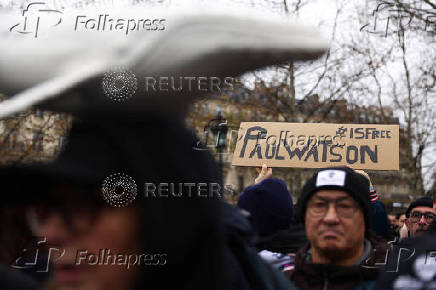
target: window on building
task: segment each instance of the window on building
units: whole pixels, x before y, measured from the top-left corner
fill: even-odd
[[[56,153],[60,152],[62,149],[64,145],[65,139],[65,137],[61,136],[60,136],[58,140],[58,143],[55,149]]]
[[[43,111],[38,109],[36,109],[35,112],[35,116],[39,118],[43,118]]]
[[[38,152],[42,152],[43,150],[43,134],[40,132],[35,132],[33,135],[32,141],[33,151]]]
[[[336,109],[335,108],[331,108],[328,114],[329,117],[332,118],[336,115]]]
[[[242,113],[240,108],[237,108],[236,111],[236,116],[239,120],[241,117],[241,113]]]
[[[16,130],[12,131],[9,135],[9,149],[15,149],[17,144],[18,132]]]
[[[241,192],[243,191],[245,187],[244,184],[244,177],[243,175],[239,175],[238,178],[238,191]]]
[[[202,115],[202,116],[206,116],[210,113],[209,112],[208,104],[202,104],[202,109],[201,107]]]
[[[222,107],[219,105],[217,105],[216,108],[216,114],[222,114]]]

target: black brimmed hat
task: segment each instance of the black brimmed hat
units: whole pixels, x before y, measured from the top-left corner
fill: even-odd
[[[429,197],[422,197],[412,202],[407,209],[405,214],[408,219],[410,216],[410,214],[413,209],[413,208],[420,207],[427,207],[432,208],[433,206],[433,200]]]

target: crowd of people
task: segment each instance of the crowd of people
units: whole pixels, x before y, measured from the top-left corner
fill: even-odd
[[[336,167],[321,169],[306,182],[295,205],[284,181],[273,177],[272,169],[265,165],[257,169],[259,173],[254,185],[247,187],[239,197],[236,208],[222,200],[208,199],[174,200],[158,199],[118,208],[109,207],[100,198],[95,181],[100,179],[103,168],[115,169],[118,165],[105,162],[103,156],[121,154],[123,146],[118,147],[109,133],[104,141],[92,133],[101,123],[95,120],[95,124],[77,125],[71,134],[69,146],[56,162],[22,167],[8,167],[0,169],[0,177],[8,194],[3,197],[4,204],[13,209],[21,208],[25,213],[29,228],[33,235],[45,238],[48,245],[62,246],[65,251],[57,260],[51,256],[49,273],[43,279],[34,272],[2,267],[5,289],[39,289],[42,284],[45,289],[143,289],[147,284],[160,285],[157,289],[202,289],[213,282],[209,288],[218,289],[409,289],[430,289],[436,280],[435,240],[436,208],[432,198],[422,197],[412,202],[402,218],[387,213],[367,173],[346,167]],[[93,267],[88,263],[76,264],[78,248],[81,254],[96,253],[103,249],[117,253],[140,253],[145,250],[153,256],[160,253],[162,265],[154,267],[120,267],[116,264]],[[138,179],[145,174],[156,181],[171,178],[185,181],[194,176],[213,181],[216,174],[207,154],[195,152],[193,157],[203,159],[204,167],[188,172],[184,166],[161,172],[146,170],[132,159],[130,164],[122,162]],[[413,263],[419,263],[426,274],[422,275]],[[5,223],[1,237],[7,235]],[[86,144],[80,141],[84,138],[91,141]],[[16,183],[25,178],[29,180],[25,183]],[[173,164],[170,155],[166,164]],[[180,148],[185,154],[192,150]],[[28,200],[24,204],[19,194]]]
[[[436,205],[430,197],[419,198],[411,203],[404,214],[388,214],[366,172],[345,167],[322,169],[305,183],[295,209],[289,198],[289,193],[281,180],[270,177],[273,172],[264,165],[256,181],[256,185],[246,188],[238,200],[238,207],[251,213],[253,227],[257,229],[260,237],[257,247],[262,258],[286,274],[298,289],[428,289],[425,283],[421,284],[399,279],[402,265],[407,261],[414,261],[413,253],[421,251],[434,251],[429,241],[423,247],[421,242],[416,248],[416,238],[421,237],[436,241],[431,235],[436,227]],[[427,281],[436,281],[436,261],[434,256],[427,257],[426,264],[433,268],[433,275]],[[301,223],[303,232],[307,238],[295,238],[298,232],[293,224],[296,220]],[[264,243],[265,239],[282,247],[274,247]],[[298,244],[297,250],[290,250],[294,244]],[[407,256],[402,256],[401,249],[406,250]],[[276,210],[271,209],[276,202]],[[380,275],[386,271],[389,275]]]
[[[274,177],[272,169],[263,164],[253,185],[244,189],[235,207],[218,196],[191,195],[191,188],[203,189],[210,185],[222,185],[222,172],[209,151],[192,148],[199,141],[185,125],[185,113],[193,96],[190,90],[172,94],[167,91],[141,96],[124,103],[125,91],[115,103],[103,92],[110,76],[101,70],[105,65],[122,64],[134,69],[133,79],[128,70],[112,82],[116,92],[125,77],[136,91],[138,80],[151,74],[168,79],[167,73],[213,76],[235,75],[273,65],[317,58],[328,49],[328,42],[312,30],[289,26],[289,21],[276,22],[268,19],[222,15],[204,14],[196,18],[189,14],[180,16],[173,26],[182,30],[175,30],[165,38],[138,38],[135,43],[114,37],[108,41],[96,35],[79,37],[76,31],[55,34],[54,42],[25,40],[0,33],[4,53],[0,54],[0,78],[2,89],[8,85],[11,99],[1,105],[0,116],[9,117],[33,105],[73,114],[73,120],[66,144],[54,161],[26,164],[8,164],[0,166],[0,181],[2,192],[0,196],[0,288],[7,290],[140,290],[273,290],[314,289],[436,289],[436,239],[435,232],[436,208],[433,200],[424,196],[412,202],[402,217],[388,215],[367,173],[346,167],[323,168],[306,181],[295,204],[285,182]],[[159,198],[146,198],[140,194],[145,184],[159,185]],[[176,199],[160,192],[172,184],[189,184],[195,186],[179,188]],[[109,197],[104,186],[108,176],[115,174],[118,179],[107,181],[114,188]],[[117,200],[115,204],[107,203],[102,196]],[[199,86],[197,95],[204,94]]]

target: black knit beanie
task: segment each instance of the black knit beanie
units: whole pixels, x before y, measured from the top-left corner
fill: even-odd
[[[369,182],[365,177],[348,167],[333,167],[331,168],[326,168],[319,171],[310,178],[305,184],[303,188],[302,193],[298,201],[297,208],[297,214],[300,221],[304,223],[304,219],[307,203],[314,193],[320,190],[329,189],[335,189],[342,190],[349,194],[358,204],[362,208],[364,215],[366,230],[370,229],[372,212],[372,206],[369,191]]]

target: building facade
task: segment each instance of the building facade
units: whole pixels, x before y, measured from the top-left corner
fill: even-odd
[[[302,100],[296,100],[292,111],[288,109],[285,100],[288,93],[286,87],[279,86],[271,88],[258,86],[253,89],[249,89],[241,85],[235,86],[232,90],[218,94],[213,94],[195,102],[186,121],[188,126],[196,132],[202,142],[207,144],[208,148],[215,153],[218,162],[222,162],[224,184],[233,189],[232,194],[229,199],[234,202],[245,187],[253,184],[257,173],[254,168],[232,167],[231,162],[240,122],[256,121],[263,122],[278,122],[333,123],[389,124],[399,124],[399,119],[395,118],[392,109],[388,107],[366,106],[350,103],[343,99],[321,101],[317,94]],[[415,194],[407,183],[408,175],[402,162],[407,150],[400,145],[400,171],[368,171],[374,185],[390,211],[403,211]],[[317,170],[294,168],[274,168],[273,176],[284,179],[290,191],[295,202],[299,195],[304,182]],[[207,125],[210,121],[218,118],[219,113],[228,125],[226,140],[226,146],[217,153],[215,144],[211,133]],[[404,144],[404,131],[400,126],[400,144]]]

